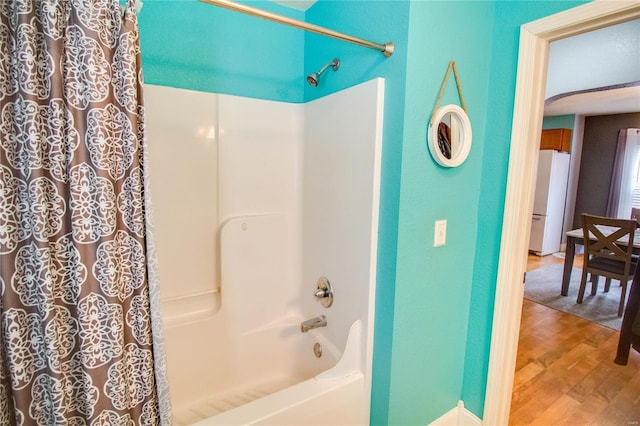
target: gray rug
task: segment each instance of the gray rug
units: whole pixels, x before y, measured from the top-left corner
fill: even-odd
[[[581,317],[588,320],[616,330],[620,330],[622,319],[617,317],[617,313],[621,289],[618,281],[613,279],[609,293],[604,293],[604,277],[600,278],[598,290],[595,296],[591,296],[591,284],[588,280],[582,305],[575,303],[582,273],[581,269],[573,268],[569,288],[568,296],[560,296],[563,267],[563,264],[555,264],[531,271],[526,273],[524,296],[527,299],[554,309]],[[628,291],[630,287],[630,281],[627,287]]]

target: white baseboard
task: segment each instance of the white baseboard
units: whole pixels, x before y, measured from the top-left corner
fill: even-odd
[[[481,426],[483,421],[469,411],[464,406],[464,402],[459,400],[457,406],[440,417],[430,424],[430,426]]]

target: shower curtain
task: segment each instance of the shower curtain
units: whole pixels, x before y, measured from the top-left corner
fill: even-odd
[[[144,160],[145,150],[139,41],[134,4],[129,0],[123,10],[117,0],[4,0],[0,2],[0,424],[79,425],[142,425],[171,424],[158,301],[158,290],[151,237]]]

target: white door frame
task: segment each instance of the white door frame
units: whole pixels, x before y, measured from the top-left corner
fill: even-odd
[[[635,19],[640,18],[640,1],[595,1],[526,24],[521,27],[514,110],[501,244],[499,259],[494,312],[483,423],[489,425],[504,425],[508,423],[520,326],[523,292],[523,279],[526,265],[538,156],[540,132],[542,125],[549,45],[552,41]]]

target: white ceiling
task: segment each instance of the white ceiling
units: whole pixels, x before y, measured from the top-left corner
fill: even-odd
[[[550,46],[545,107],[544,114],[548,116],[576,114],[585,115],[601,115],[632,112],[640,112],[640,30],[640,20],[634,20],[552,42]]]
[[[567,115],[571,114],[591,116],[596,115],[603,115],[636,112],[640,112],[640,84],[635,86],[609,89],[610,90],[592,91],[565,96],[554,97],[554,101],[545,103],[544,115],[548,116]]]
[[[271,0],[282,5],[300,10],[305,11],[314,4],[316,0]]]

